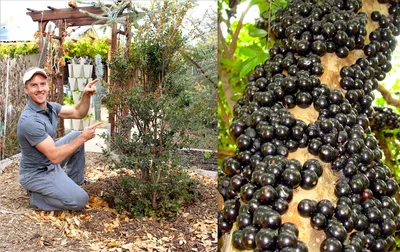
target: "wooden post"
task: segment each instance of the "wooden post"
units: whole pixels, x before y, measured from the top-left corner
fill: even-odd
[[[109,56],[109,61],[110,61],[112,56],[115,54],[117,47],[117,23],[113,23],[112,25],[111,38],[111,48]],[[110,112],[109,110],[110,135],[112,140],[114,138],[115,124],[115,120],[116,114],[115,107],[112,107]],[[116,90],[117,90],[117,85],[119,84],[110,81],[110,86],[109,91],[112,92]],[[110,72],[110,76],[111,78],[111,74]],[[113,99],[113,97],[110,98]]]
[[[65,69],[64,64],[60,64],[59,69],[55,69],[59,71],[57,74],[56,79],[56,88],[57,92],[56,101],[58,103],[63,104],[64,98],[64,71]],[[57,49],[57,54],[59,58],[59,60],[62,60],[63,56],[63,45],[65,28],[65,24],[64,20],[57,20],[57,25],[59,29],[59,46]],[[64,136],[65,132],[64,127],[64,120],[60,118],[59,122],[58,131],[58,135],[59,137]]]
[[[4,119],[4,128],[3,141],[1,146],[3,147],[2,150],[2,156],[1,160],[4,160],[5,150],[4,152],[5,147],[5,143],[7,131],[7,117],[8,103],[9,89],[9,85],[10,67],[10,59],[11,58],[7,57],[6,83],[5,90],[5,94]]]

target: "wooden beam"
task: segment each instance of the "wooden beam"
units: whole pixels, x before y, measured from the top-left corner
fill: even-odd
[[[65,19],[73,19],[84,18],[89,17],[78,10],[84,10],[94,14],[103,14],[103,12],[101,8],[95,7],[79,7],[77,8],[66,8],[62,9],[50,10],[36,11],[28,8],[26,8],[32,12],[30,12],[25,13],[28,15],[32,18],[33,21],[51,21]]]
[[[37,12],[39,11],[29,8],[25,8],[31,12]]]
[[[118,29],[117,34],[120,34],[125,35],[126,33],[126,31],[120,30],[119,31]]]
[[[71,19],[66,19],[67,27],[74,26],[86,26],[91,25],[96,22],[97,22],[96,24],[101,25],[106,23],[106,21],[100,21],[99,20],[89,17],[85,17],[87,18]]]

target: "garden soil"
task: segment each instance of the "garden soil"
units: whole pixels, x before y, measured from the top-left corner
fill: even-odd
[[[83,186],[90,196],[89,202],[84,210],[76,212],[68,211],[39,211],[29,208],[29,201],[26,192],[18,182],[18,161],[15,161],[0,172],[0,251],[120,251],[217,251],[217,227],[216,220],[217,202],[217,177],[204,176],[192,171],[197,169],[216,170],[216,165],[211,161],[204,161],[204,158],[214,160],[213,156],[199,157],[205,154],[197,153],[198,162],[187,172],[197,179],[200,192],[200,197],[184,206],[175,218],[161,220],[154,218],[137,218],[118,213],[107,204],[101,197],[114,182],[118,175],[117,171],[109,170],[107,161],[98,153],[87,152],[86,178],[89,183]]]

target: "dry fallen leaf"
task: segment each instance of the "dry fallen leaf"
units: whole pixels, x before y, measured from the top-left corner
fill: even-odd
[[[110,248],[116,247],[120,245],[120,242],[115,240],[114,240],[110,242],[106,245]]]
[[[131,252],[135,251],[134,248],[135,248],[133,243],[130,243],[122,245],[122,248],[125,249],[129,250],[129,252]]]

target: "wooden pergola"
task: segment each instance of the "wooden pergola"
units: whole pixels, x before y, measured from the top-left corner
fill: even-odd
[[[41,35],[39,39],[39,54],[42,54],[43,46],[43,39],[45,32],[46,25],[51,21],[54,22],[59,31],[59,35],[56,39],[60,41],[61,46],[64,41],[65,37],[64,36],[66,29],[73,26],[86,26],[94,24],[105,24],[106,20],[99,20],[91,17],[79,11],[83,10],[93,14],[100,15],[104,14],[101,8],[93,6],[85,7],[77,7],[76,5],[69,3],[69,8],[58,9],[47,5],[48,10],[40,10],[40,11],[29,8],[26,9],[30,12],[25,13],[31,17],[33,21],[38,22],[38,29]],[[116,51],[117,45],[117,35],[122,34],[126,35],[125,32],[117,31],[117,25],[115,22],[111,28],[111,41],[110,56]],[[63,90],[64,78],[64,74],[57,77],[56,84],[56,90]],[[63,103],[64,96],[63,92],[59,92],[55,101],[61,104]],[[64,136],[64,125],[63,120],[60,120],[59,134]],[[58,57],[63,58],[63,52],[62,47],[59,47],[57,53]],[[114,118],[110,117],[111,128],[114,128]],[[61,66],[60,72],[64,73],[64,66]],[[118,16],[125,16],[121,12]]]

